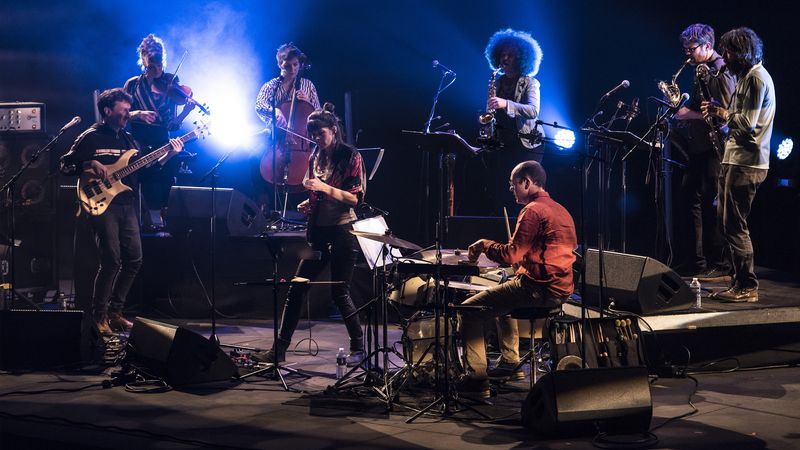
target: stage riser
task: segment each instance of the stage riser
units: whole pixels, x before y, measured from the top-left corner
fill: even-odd
[[[691,352],[690,371],[713,371],[737,368],[749,368],[776,365],[800,364],[800,322],[701,328],[697,329],[658,331],[654,333],[644,333],[644,342],[652,363],[651,372],[654,370],[662,376],[674,374],[672,367],[685,368],[688,356],[686,349]],[[717,363],[703,367],[712,362]]]

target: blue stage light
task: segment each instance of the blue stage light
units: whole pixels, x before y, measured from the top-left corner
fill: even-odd
[[[791,154],[793,147],[793,140],[790,138],[785,138],[779,145],[777,151],[777,155],[778,159],[783,160],[787,158]]]
[[[564,129],[557,130],[554,140],[555,144],[560,147],[564,149],[568,149],[572,148],[575,143],[576,139],[575,135],[573,131]]]

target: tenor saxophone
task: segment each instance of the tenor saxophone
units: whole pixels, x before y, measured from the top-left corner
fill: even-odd
[[[665,81],[658,81],[657,85],[658,89],[662,92],[667,100],[676,108],[681,102],[681,95],[680,89],[676,82],[678,77],[687,65],[693,61],[689,57],[680,67],[674,75],[673,75],[669,84]]]

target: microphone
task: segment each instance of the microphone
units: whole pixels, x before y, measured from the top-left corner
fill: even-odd
[[[609,97],[614,94],[618,91],[624,88],[628,88],[630,86],[630,82],[627,80],[623,80],[623,81],[611,90],[603,95],[603,99]]]
[[[456,77],[456,73],[448,68],[442,64],[437,60],[433,60],[432,63],[432,67],[441,69],[445,74],[450,74]]]
[[[674,105],[669,102],[663,100],[656,97],[648,97],[648,99],[657,103],[666,108],[671,109],[679,109],[688,101],[690,97],[688,93],[683,93],[681,96],[679,101],[677,105]]]
[[[626,118],[626,130],[630,125],[630,124],[635,117],[639,115],[639,106],[638,108],[639,99],[638,97],[634,97],[629,106],[627,111]]]
[[[679,109],[689,100],[690,96],[688,93],[683,93],[680,98],[680,100],[676,106],[674,108],[675,110]]]
[[[72,118],[70,122],[63,126],[59,132],[60,133],[62,133],[68,129],[76,125],[82,121],[80,120],[82,120],[80,116],[76,116]]]

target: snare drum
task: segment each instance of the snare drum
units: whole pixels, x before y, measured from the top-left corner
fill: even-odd
[[[407,279],[393,289],[390,293],[388,299],[393,302],[406,306],[415,307],[424,307],[432,304],[434,293],[434,283],[426,276],[414,276]]]

